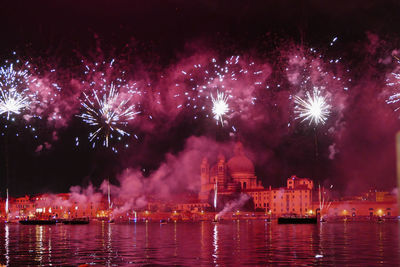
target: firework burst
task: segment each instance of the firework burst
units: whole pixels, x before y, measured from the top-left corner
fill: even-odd
[[[232,56],[221,61],[214,58],[202,57],[191,64],[185,64],[183,69],[180,69],[181,75],[172,74],[178,78],[173,80],[174,87],[172,87],[173,93],[173,97],[175,100],[177,109],[191,109],[196,120],[199,116],[209,116],[206,110],[212,94],[217,93],[215,100],[222,104],[223,102],[218,100],[218,90],[221,90],[226,99],[235,99],[230,103],[229,110],[234,114],[238,114],[247,109],[249,105],[255,105],[256,98],[253,93],[256,89],[264,87],[269,73],[264,66],[253,62],[249,58],[243,59],[239,56]],[[222,108],[226,103],[217,108]],[[226,106],[224,113],[228,111]],[[215,102],[211,99],[215,107]],[[213,110],[214,116],[216,110]]]
[[[303,99],[295,95],[294,101],[296,105],[295,108],[295,114],[297,115],[296,119],[300,119],[302,122],[308,120],[309,120],[309,124],[313,123],[317,125],[321,123],[324,124],[330,114],[330,110],[331,106],[326,101],[325,97],[321,96],[320,91],[317,87],[314,87],[312,95],[308,91],[306,94],[306,99]]]
[[[129,136],[130,134],[122,129],[127,126],[129,121],[135,118],[135,115],[139,113],[135,111],[135,105],[130,105],[130,97],[121,100],[121,98],[113,83],[108,87],[106,86],[102,88],[105,92],[101,98],[96,90],[92,90],[92,96],[84,95],[85,97],[81,104],[84,110],[82,114],[78,115],[88,125],[96,127],[95,131],[89,134],[89,141],[93,143],[93,147],[95,146],[96,140],[103,140],[102,145],[108,148],[109,144],[109,139],[113,139],[113,132],[115,132],[121,136]]]
[[[213,102],[212,113],[214,114],[214,118],[217,120],[217,124],[220,120],[222,127],[224,123],[223,121],[223,117],[229,110],[229,106],[227,102],[229,97],[222,92],[218,92],[217,90],[217,94],[215,99],[211,93],[212,104]]]
[[[28,71],[22,69],[18,70],[14,68],[14,64],[11,64],[0,67],[0,114],[7,114],[7,120],[9,120],[11,115],[14,114],[20,115],[23,110],[27,110],[34,97],[33,95],[29,94],[29,88],[31,77]],[[30,68],[29,62],[26,62],[23,67]]]

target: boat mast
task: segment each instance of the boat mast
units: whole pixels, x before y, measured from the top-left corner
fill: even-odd
[[[214,186],[214,206],[216,212],[217,206],[217,191],[218,181],[217,178]]]
[[[110,183],[108,178],[107,182],[108,180],[107,186],[108,184],[108,209],[110,212],[111,207],[111,203],[110,190]]]
[[[322,205],[321,198],[321,187],[319,183],[319,204],[320,212],[322,212],[322,207],[323,209]]]
[[[6,188],[6,198],[5,209],[6,217],[6,221],[8,221],[9,213],[9,197],[8,188]]]

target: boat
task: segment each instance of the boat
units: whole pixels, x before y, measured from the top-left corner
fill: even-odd
[[[278,224],[317,224],[317,217],[279,217],[278,220]]]
[[[75,219],[66,220],[62,221],[63,224],[80,225],[85,224],[89,224],[89,222],[90,222],[88,218],[73,218]]]
[[[47,220],[35,219],[31,220],[27,219],[29,220],[20,220],[19,223],[23,225],[54,225],[56,224],[56,220]]]
[[[168,223],[167,220],[162,219],[161,221],[160,219],[160,225],[167,224]]]

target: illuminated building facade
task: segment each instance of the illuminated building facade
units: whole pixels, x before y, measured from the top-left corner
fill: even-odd
[[[293,176],[287,179],[287,187],[283,188],[271,188],[259,190],[249,190],[243,191],[252,197],[255,209],[261,209],[273,215],[293,214],[300,215],[309,215],[313,214],[312,196],[313,182],[307,178],[300,178]]]
[[[387,218],[393,218],[398,216],[398,212],[397,201],[396,196],[388,192],[374,190],[370,190],[370,191],[360,196],[347,197],[343,199],[339,200],[332,201],[329,209],[327,215],[331,217],[343,217],[356,220],[365,219],[369,219],[378,217]]]
[[[67,193],[61,193],[56,195],[47,194],[43,194],[32,196],[27,196],[16,198],[10,198],[10,205],[9,209],[11,217],[20,218],[34,217],[62,219],[73,218],[80,218],[84,217],[93,218],[104,216],[107,205],[106,197],[98,201],[91,201],[78,203],[78,202],[71,198],[71,194]],[[1,213],[2,217],[4,217],[3,212]]]

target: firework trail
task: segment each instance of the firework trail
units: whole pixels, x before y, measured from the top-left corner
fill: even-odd
[[[297,115],[296,119],[300,119],[302,122],[308,120],[310,125],[313,123],[317,125],[321,123],[324,124],[330,114],[330,110],[331,106],[326,101],[325,97],[321,96],[320,90],[316,87],[313,88],[313,92],[311,95],[308,91],[306,94],[305,100],[297,96],[294,97],[294,101],[296,105],[295,108],[295,114]]]
[[[113,132],[115,132],[121,136],[129,136],[130,134],[122,129],[128,125],[128,121],[133,120],[138,113],[135,109],[135,105],[130,104],[131,97],[122,100],[119,96],[119,93],[116,89],[115,85],[113,83],[109,86],[103,87],[104,93],[102,97],[99,97],[99,92],[93,89],[91,97],[84,93],[85,97],[81,103],[83,109],[83,113],[77,116],[89,125],[97,128],[94,132],[89,134],[89,141],[93,143],[93,148],[95,145],[97,140],[103,140],[102,145],[108,148],[109,144],[109,139],[113,139]],[[119,136],[118,140],[120,140]]]

